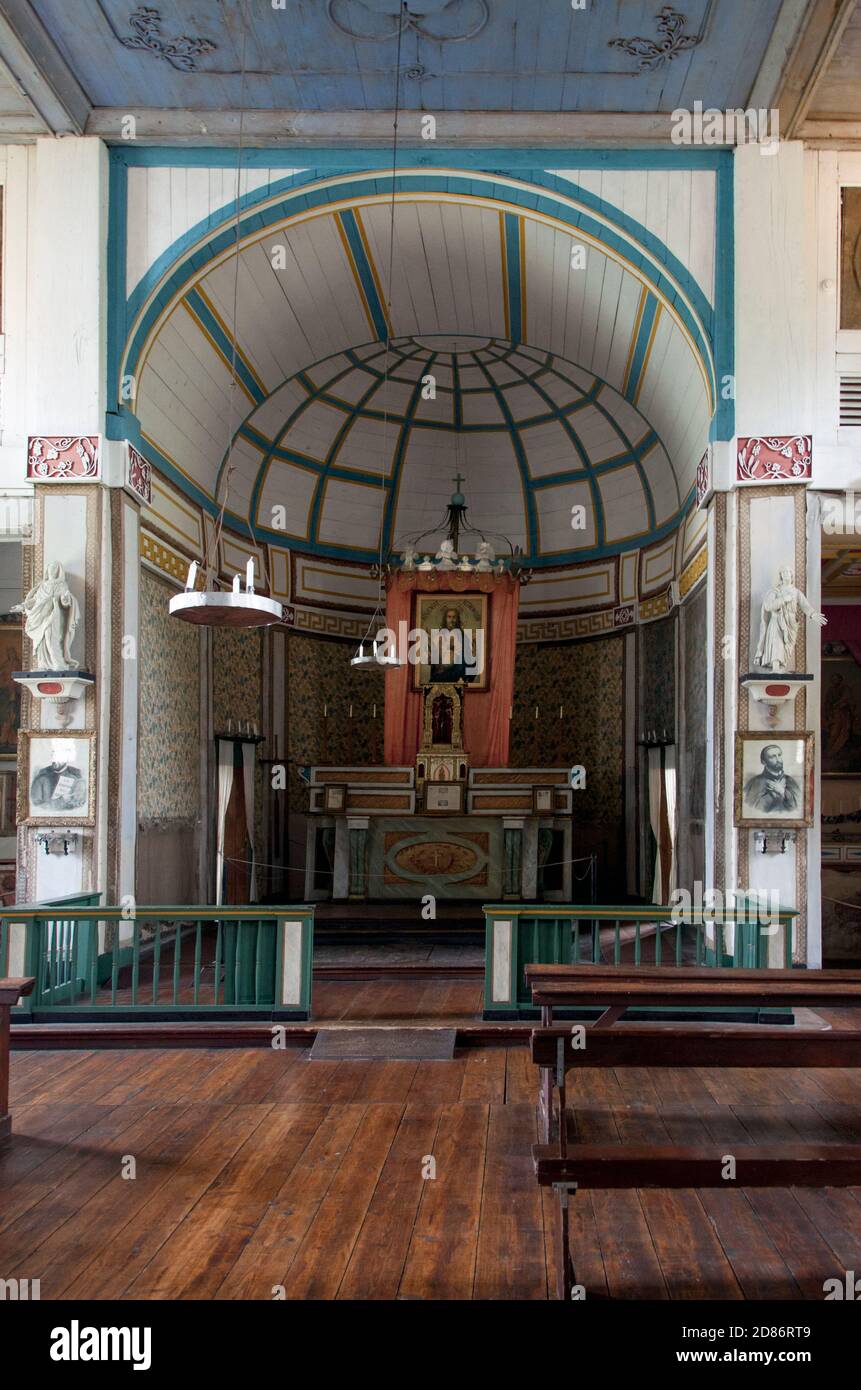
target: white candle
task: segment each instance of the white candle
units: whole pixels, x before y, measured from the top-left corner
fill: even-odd
[[[324,703],[324,718],[326,718],[328,714],[328,707],[326,703]]]
[[[352,702],[349,707],[349,718],[352,719],[353,715],[353,709]]]
[[[539,707],[536,705],[535,707],[534,716],[536,720],[538,719]]]
[[[560,703],[559,710],[559,719],[561,720],[563,716],[563,707]]]
[[[372,715],[373,719],[376,719],[376,712],[377,708],[375,702],[373,705],[373,711]]]
[[[254,578],[255,564],[254,559],[252,556],[248,561],[246,567],[246,590],[253,593],[254,585]]]

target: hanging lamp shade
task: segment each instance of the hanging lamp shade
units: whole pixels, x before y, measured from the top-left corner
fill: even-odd
[[[253,586],[254,561],[250,558],[246,571],[246,584],[243,590],[240,575],[234,577],[232,590],[223,591],[195,590],[198,566],[194,561],[189,569],[185,590],[169,599],[169,611],[171,615],[193,624],[239,628],[252,628],[269,626],[283,621],[283,607],[280,602],[256,593]]]
[[[281,603],[256,593],[208,592],[183,592],[172,597],[169,604],[170,614],[187,622],[201,625],[243,628],[269,626],[283,621],[283,608]]]
[[[378,668],[386,668],[397,667],[405,663],[399,660],[398,656],[394,654],[390,655],[380,652],[379,645],[376,640],[372,640],[370,650],[366,648],[367,639],[363,639],[359,646],[357,653],[351,660],[350,665],[361,669]]]

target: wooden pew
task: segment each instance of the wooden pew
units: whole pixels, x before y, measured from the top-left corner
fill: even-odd
[[[0,978],[0,1143],[11,1133],[11,1117],[9,1113],[10,1039],[10,1019],[11,1011],[21,995],[29,995],[34,987],[36,981],[32,976],[22,978]]]
[[[621,1014],[633,1004],[645,1006],[861,1007],[861,971],[763,971],[688,967],[527,967],[535,1004],[541,1008],[543,1026],[532,1033],[532,1057],[542,1076],[539,1107],[543,1143],[532,1149],[538,1183],[556,1190],[559,1200],[557,1283],[560,1297],[569,1298],[575,1277],[568,1244],[568,1201],[578,1188],[723,1186],[728,1180],[740,1186],[861,1186],[861,1145],[739,1146],[732,1156],[736,1165],[733,1179],[726,1178],[727,1145],[574,1145],[569,1149],[566,1120],[566,1072],[577,1067],[861,1067],[861,1031],[744,1024],[713,1024],[693,1021],[677,1024],[618,1023]],[[552,1026],[552,1008],[564,1005],[599,1006],[606,1011],[575,1040],[571,1026]],[[559,1090],[558,1148],[549,1144],[552,1127],[552,1084]]]

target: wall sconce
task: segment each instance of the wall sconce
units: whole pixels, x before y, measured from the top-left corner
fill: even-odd
[[[51,854],[68,856],[68,854],[76,848],[78,840],[78,832],[70,831],[58,831],[39,832],[35,837],[36,844],[43,846],[46,855]]]
[[[795,842],[795,831],[779,830],[772,831],[758,830],[754,832],[754,841],[755,851],[764,854],[785,854],[788,845]]]

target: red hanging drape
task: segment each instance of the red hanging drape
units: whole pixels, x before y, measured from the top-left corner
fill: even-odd
[[[397,636],[401,621],[413,630],[413,593],[458,593],[481,592],[489,594],[488,632],[485,636],[485,651],[488,664],[488,687],[486,691],[466,691],[464,699],[464,745],[472,767],[507,767],[509,752],[510,713],[513,697],[516,633],[520,583],[510,575],[399,571],[387,582],[386,626]],[[406,767],[414,763],[420,740],[423,701],[421,692],[413,689],[413,667],[408,664],[386,670],[384,726],[386,764]]]

